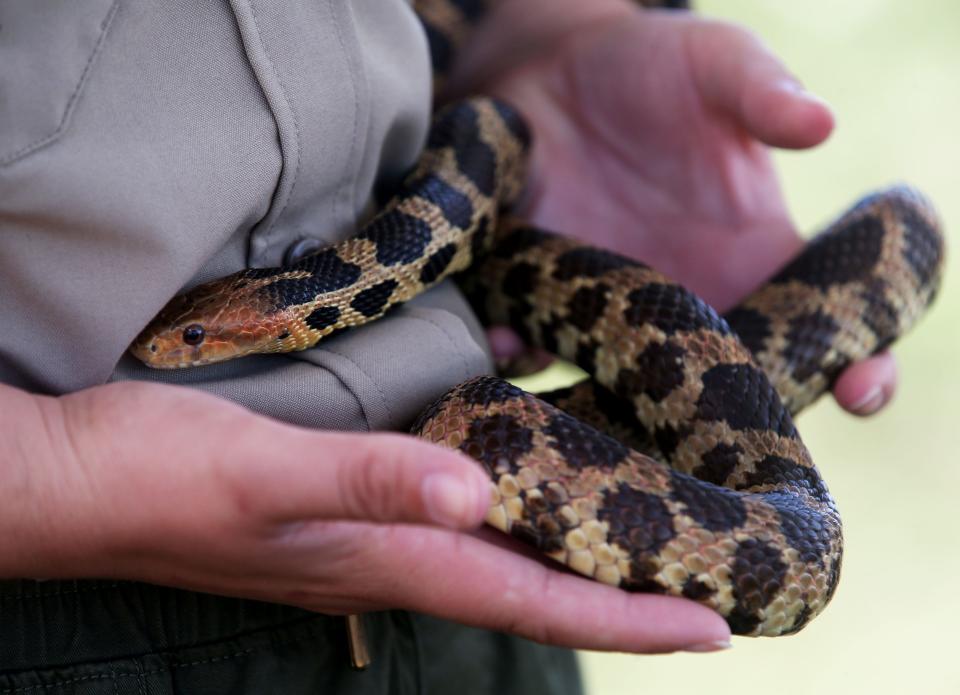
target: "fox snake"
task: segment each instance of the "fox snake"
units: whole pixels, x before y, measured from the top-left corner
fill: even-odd
[[[841,572],[842,534],[838,511],[793,423],[793,415],[824,392],[846,366],[884,348],[913,324],[937,293],[944,245],[935,212],[919,194],[902,186],[865,198],[807,246],[804,252],[724,317],[692,293],[640,262],[532,227],[508,214],[522,189],[530,135],[521,116],[506,103],[479,96],[438,110],[423,155],[391,201],[352,238],[285,267],[247,269],[174,298],[134,342],[130,351],[149,366],[164,368],[196,366],[253,354],[304,350],[339,331],[369,322],[453,274],[462,273],[465,290],[484,322],[509,324],[527,341],[576,363],[593,377],[539,399],[496,377],[481,376],[454,388],[421,414],[412,429],[423,438],[464,452],[483,464],[494,482],[488,521],[583,575],[626,589],[684,596],[717,610],[737,634],[776,635],[797,632],[829,602]],[[450,2],[445,11],[462,14],[464,2]],[[428,33],[444,36],[426,15]]]

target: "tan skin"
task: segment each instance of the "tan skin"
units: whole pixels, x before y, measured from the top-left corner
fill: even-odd
[[[397,608],[415,610],[556,645],[632,652],[703,651],[722,647],[730,637],[726,624],[712,612],[683,599],[629,594],[575,577],[507,545],[491,531],[478,530],[489,485],[475,463],[406,436],[315,432],[282,424],[205,394],[170,386],[123,382],[56,398],[36,396],[0,385],[0,461],[5,479],[0,494],[0,577],[116,577],[291,604],[330,614]],[[557,1],[552,23],[541,23],[515,55],[541,45],[556,45],[494,81],[496,90],[517,102],[533,121],[539,140],[530,215],[545,224],[575,232],[596,215],[612,235],[596,239],[649,258],[722,305],[743,291],[735,276],[713,278],[704,261],[746,246],[757,249],[757,277],[764,274],[797,247],[762,141],[783,145],[813,144],[829,132],[829,116],[815,100],[769,88],[782,69],[768,52],[739,30],[694,21],[675,24],[659,33],[661,65],[675,65],[676,99],[662,103],[663,112],[624,116],[632,101],[623,90],[575,79],[579,71],[618,67],[649,38],[646,16],[604,25],[620,3],[596,2],[590,33],[562,39],[564,21],[583,26],[583,11]],[[783,117],[762,134],[752,131],[731,104],[761,109],[766,100],[783,100]],[[666,147],[671,108],[698,136],[699,147],[686,147],[681,137]],[[649,90],[663,94],[658,81],[631,70],[637,103],[651,102]],[[859,366],[868,385],[893,389],[870,364]],[[687,44],[692,30],[709,39],[692,52]],[[704,235],[718,245],[709,253],[697,249]],[[618,145],[626,130],[642,145]],[[522,24],[501,24],[503,41]],[[563,193],[579,185],[576,205]]]

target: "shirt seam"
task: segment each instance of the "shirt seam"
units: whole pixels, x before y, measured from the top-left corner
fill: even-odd
[[[468,361],[465,353],[454,339],[448,330],[440,323],[425,316],[413,314],[415,312],[410,312],[409,318],[429,324],[438,330],[448,342],[456,354],[459,358],[463,368],[464,379],[469,378],[471,374]],[[420,309],[413,309],[419,313]]]
[[[386,395],[376,380],[372,378],[368,372],[357,362],[344,353],[327,346],[326,351],[345,360],[354,366],[367,380],[375,389],[379,395],[382,406],[386,413],[391,422],[394,415]],[[344,383],[345,388],[351,393],[356,400],[366,421],[367,431],[372,430],[369,418],[362,402],[357,394],[355,394],[348,384]]]
[[[338,42],[345,59],[351,79],[350,86],[353,97],[353,119],[349,160],[352,171],[350,177],[344,177],[337,195],[335,219],[356,219],[357,184],[362,166],[362,155],[367,147],[359,147],[361,141],[358,137],[360,126],[360,82],[366,87],[366,77],[361,65],[358,69],[356,58],[348,51],[340,14],[332,0],[328,0],[328,6],[334,21],[334,26]],[[349,3],[343,5],[345,12],[350,12]],[[347,211],[342,210],[345,204],[349,207]],[[364,143],[369,138],[363,138]]]
[[[6,167],[27,156],[51,144],[60,138],[66,130],[68,126],[80,96],[89,79],[93,65],[100,54],[119,6],[119,0],[114,0],[101,24],[101,30],[93,50],[87,60],[76,86],[70,95],[59,123],[54,131],[13,152],[0,158],[0,167]]]
[[[254,3],[241,0],[230,0],[238,25],[242,44],[249,60],[255,77],[265,98],[278,130],[278,137],[284,171],[289,173],[290,180],[288,185],[281,172],[271,209],[265,215],[266,224],[263,229],[254,229],[251,233],[251,240],[260,239],[263,247],[269,249],[273,240],[273,232],[277,221],[286,209],[293,196],[298,182],[302,159],[302,134],[299,120],[283,79],[263,39],[260,21]],[[284,144],[286,123],[292,123],[295,147],[293,152]],[[245,31],[245,23],[240,21],[241,5],[249,10],[250,27]],[[257,62],[253,54],[258,54],[265,62],[270,74],[266,76],[264,69],[258,69]],[[275,80],[279,94],[268,88],[266,83],[271,76]],[[289,115],[289,121],[279,104],[277,99],[281,99]],[[292,154],[295,159],[292,169],[288,166],[288,158]],[[257,46],[250,45],[255,38]]]
[[[308,364],[315,368],[323,369],[327,373],[333,376],[341,386],[345,392],[351,396],[359,409],[363,422],[364,427],[361,431],[371,431],[370,418],[362,401],[359,397],[344,379],[333,369],[327,366],[313,361],[304,357],[299,357],[298,354],[306,355],[310,354],[310,351],[302,353],[295,353],[288,355],[288,359],[290,359]],[[329,347],[325,346],[318,351],[321,353],[327,352],[347,360],[354,364],[354,362],[340,353],[329,349]]]

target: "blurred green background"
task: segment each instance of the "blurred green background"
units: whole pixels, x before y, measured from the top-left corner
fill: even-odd
[[[800,428],[844,515],[846,544],[842,580],[832,606],[799,635],[778,639],[735,638],[732,651],[708,655],[635,656],[586,653],[581,655],[590,694],[599,695],[626,693],[794,694],[871,693],[959,694],[960,686],[960,524],[958,518],[960,407],[960,263],[953,239],[945,286],[930,316],[896,348],[902,380],[895,400],[882,414],[861,421],[845,414],[826,398],[799,419]],[[810,152],[777,154],[787,200],[801,228],[813,232],[864,192],[901,180],[918,185],[938,204],[949,233],[960,226],[960,196],[956,195],[960,153],[960,3],[955,0],[900,0],[777,2],[767,0],[697,0],[699,11],[737,21],[754,29],[813,91],[827,99],[835,109],[838,127],[830,141]]]

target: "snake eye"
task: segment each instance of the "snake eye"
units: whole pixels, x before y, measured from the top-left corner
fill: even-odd
[[[183,340],[187,345],[196,346],[203,342],[205,336],[205,332],[202,326],[198,324],[191,324],[184,329],[183,334]]]

